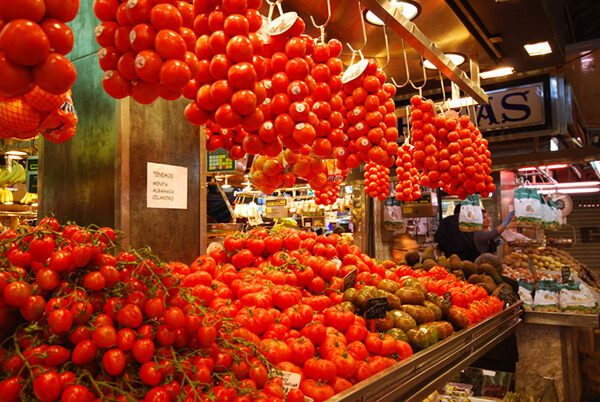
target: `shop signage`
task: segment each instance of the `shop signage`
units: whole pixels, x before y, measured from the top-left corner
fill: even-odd
[[[265,216],[269,218],[283,218],[289,216],[289,208],[286,197],[270,197],[265,200]]]
[[[292,372],[279,370],[272,370],[272,374],[282,377],[282,387],[286,395],[290,390],[294,389],[299,388],[301,380],[300,374]]]
[[[564,284],[568,283],[570,280],[571,273],[570,271],[570,267],[568,266],[563,266],[561,267],[561,271],[562,283]]]
[[[475,114],[477,126],[485,136],[503,135],[510,132],[543,130],[549,128],[552,122],[551,116],[552,110],[550,105],[549,82],[548,77],[537,77],[536,81],[499,89],[488,89],[484,88],[489,99],[489,105],[478,105],[473,108],[463,108],[457,111],[461,114]],[[405,134],[408,130],[408,118],[405,116],[398,119],[398,129]]]
[[[27,192],[33,193],[37,193],[38,187],[38,171],[39,165],[38,160],[38,156],[32,156],[27,158],[26,165],[26,184]]]
[[[542,82],[515,87],[492,91],[485,91],[488,95],[489,101],[489,105],[481,105],[476,107],[477,119],[477,123],[479,128],[482,132],[496,130],[502,130],[519,127],[534,126],[540,125],[545,123],[544,103],[544,86]]]
[[[354,269],[348,273],[344,278],[343,287],[343,291],[345,291],[350,288],[354,287],[356,282],[357,277],[358,269]]]
[[[147,162],[147,208],[180,209],[187,209],[188,175],[188,168],[186,167],[185,167]]]

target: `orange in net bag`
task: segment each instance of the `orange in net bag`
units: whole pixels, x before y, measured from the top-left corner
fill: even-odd
[[[48,115],[39,126],[39,130],[46,140],[55,143],[62,143],[72,138],[76,131],[76,127],[78,120],[77,115],[72,100],[70,92],[69,92],[65,101],[61,107],[55,110]]]
[[[42,118],[43,114],[28,104],[22,96],[6,98],[0,100],[0,124],[9,130],[16,134],[28,133],[34,131],[39,125]]]

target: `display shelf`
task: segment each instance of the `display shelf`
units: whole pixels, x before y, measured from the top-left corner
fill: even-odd
[[[487,319],[467,329],[462,330],[426,349],[378,373],[366,380],[332,397],[328,401],[421,401],[448,381],[456,374],[468,366],[512,333],[521,321],[521,300],[504,310],[493,315]]]
[[[579,314],[555,312],[533,311],[525,311],[524,314],[523,319],[525,323],[562,326],[572,327],[593,328],[599,327],[600,322],[598,313],[594,314]]]

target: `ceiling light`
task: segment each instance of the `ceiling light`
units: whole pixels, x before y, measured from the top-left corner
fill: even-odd
[[[459,66],[464,63],[466,59],[463,55],[456,53],[445,53],[445,56],[449,58],[452,63],[456,66]],[[425,68],[430,69],[437,69],[437,67],[432,63],[428,60],[425,60],[424,63]]]
[[[411,20],[417,17],[420,12],[420,7],[415,3],[407,1],[397,1],[391,0],[391,6],[395,8],[399,8],[404,18]],[[365,17],[368,22],[374,25],[383,26],[384,22],[372,12],[367,10],[365,14]]]
[[[510,67],[502,67],[504,68],[499,68],[497,69],[484,72],[480,72],[480,75],[479,73],[481,79],[486,79],[504,76],[514,74],[515,72],[514,68]]]
[[[553,53],[550,45],[548,41],[543,41],[545,42],[541,42],[533,44],[525,44],[524,47],[527,52],[530,56],[535,56]]]
[[[527,167],[519,168],[518,171],[524,172],[531,171],[535,171],[538,169],[556,169],[565,168],[569,166],[568,164],[557,164],[553,165],[549,165],[545,166],[544,165],[537,167]]]
[[[28,153],[23,151],[13,150],[12,150],[5,152],[6,155],[19,156],[23,156],[28,155]]]
[[[553,183],[545,184],[541,184],[535,185],[535,187],[542,188],[555,188],[553,187],[562,188],[572,188],[595,187],[600,187],[600,181],[584,181],[580,182],[567,182],[552,184]]]

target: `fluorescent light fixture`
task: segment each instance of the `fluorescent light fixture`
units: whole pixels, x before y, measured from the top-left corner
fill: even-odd
[[[452,62],[455,66],[458,66],[464,63],[466,59],[463,55],[456,53],[445,53],[445,54]],[[437,69],[437,67],[432,63],[428,60],[424,60],[424,67],[428,69]]]
[[[391,0],[391,6],[400,9],[402,14],[406,19],[411,20],[417,17],[420,12],[420,7],[415,3],[407,1]],[[383,26],[384,22],[371,11],[367,11],[365,14],[365,17],[368,22],[373,25]]]
[[[500,68],[493,70],[482,72],[479,73],[481,79],[486,79],[499,77],[514,74],[515,70],[511,67],[502,67],[504,68]]]
[[[13,150],[12,150],[5,152],[6,155],[19,156],[23,156],[28,155],[28,153],[23,151]]]
[[[568,188],[581,188],[596,187],[600,188],[600,181],[583,181],[581,182],[572,182],[556,183],[554,184],[550,183],[546,184],[538,184],[527,186],[530,187],[534,187],[540,189],[550,189],[557,188],[561,189]]]
[[[540,194],[548,194],[561,193],[574,194],[591,193],[595,193],[600,192],[600,187],[589,187],[587,188],[575,188],[553,189],[544,189],[538,190],[539,195]]]
[[[555,169],[566,168],[570,165],[566,164],[556,164],[552,165],[546,165],[548,166],[543,165],[538,167],[529,167],[519,168],[518,171],[524,172],[531,171],[535,171],[538,169]]]
[[[527,52],[530,56],[535,56],[553,53],[550,45],[548,41],[543,41],[545,42],[541,42],[532,44],[525,44],[524,47]]]

